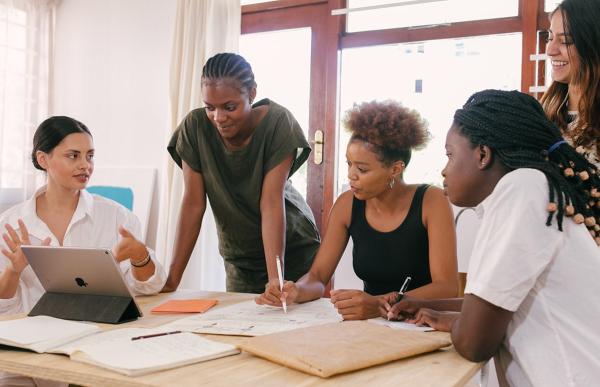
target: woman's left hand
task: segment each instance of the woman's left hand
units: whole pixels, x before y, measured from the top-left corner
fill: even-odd
[[[439,331],[450,332],[454,323],[460,316],[460,312],[442,311],[437,311],[425,308],[421,308],[415,315],[414,318],[405,320],[406,322],[413,323],[419,326],[429,326]]]
[[[145,245],[139,241],[126,229],[122,226],[119,226],[119,233],[121,238],[113,249],[113,254],[118,262],[128,259],[134,262],[143,260],[149,255]]]
[[[360,320],[378,317],[381,315],[381,311],[380,307],[384,304],[386,295],[380,296],[373,296],[359,290],[331,290],[331,301],[342,316],[344,320]]]

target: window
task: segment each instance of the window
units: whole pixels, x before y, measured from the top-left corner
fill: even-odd
[[[518,0],[497,0],[493,1],[469,0],[442,0],[417,4],[402,5],[402,1],[380,0],[348,0],[348,8],[357,8],[381,6],[383,8],[349,12],[347,20],[347,32],[366,31],[376,29],[384,29],[410,27],[417,27],[438,24],[444,24],[464,21],[479,20],[516,16],[518,12]],[[391,3],[399,4],[395,6],[385,6]]]
[[[518,89],[520,85],[521,47],[521,33],[484,36],[468,38],[437,40],[414,44],[410,43],[343,49],[341,59],[340,110],[341,117],[353,104],[366,101],[392,99],[420,112],[428,122],[431,139],[425,150],[414,152],[404,178],[409,183],[428,183],[441,184],[441,171],[446,163],[444,150],[445,136],[451,124],[454,111],[461,106],[472,93],[488,88],[509,89]],[[350,135],[340,127],[337,193],[343,192],[347,187],[345,151]],[[419,46],[424,46],[424,54],[413,54]]]
[[[17,2],[0,0],[0,210],[23,199],[32,192],[36,177],[40,176],[34,173],[29,157],[32,134],[36,126],[48,115],[48,85],[50,34],[52,15],[54,11],[54,1],[41,2],[34,0],[26,0]]]
[[[552,12],[558,5],[562,0],[545,0],[545,4],[544,8],[545,12]]]
[[[251,65],[257,82],[257,95],[255,101],[265,98],[269,98],[288,109],[293,114],[308,138],[310,78],[311,46],[311,28],[299,28],[242,35],[240,39],[240,54],[245,57]],[[291,178],[293,186],[306,198],[307,188],[307,162]],[[267,53],[277,53],[275,56]]]
[[[22,172],[25,160],[23,156],[26,152],[25,145],[25,110],[27,105],[26,94],[27,77],[25,73],[26,65],[26,30],[27,16],[24,11],[8,7],[0,3],[0,204],[19,201],[23,186]]]

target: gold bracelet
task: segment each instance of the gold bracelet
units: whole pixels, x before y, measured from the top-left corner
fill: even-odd
[[[135,262],[130,259],[130,264],[134,267],[138,268],[146,266],[150,261],[151,260],[150,253],[149,251],[148,254],[145,258],[140,261]]]

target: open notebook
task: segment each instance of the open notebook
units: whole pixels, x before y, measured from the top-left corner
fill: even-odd
[[[69,355],[73,360],[92,364],[131,376],[135,376],[240,353],[235,346],[212,341],[191,333],[183,332],[165,335],[165,330],[161,328],[126,328],[103,331],[96,325],[53,318],[46,316],[37,316],[0,322],[0,344],[27,349],[40,353],[46,352]]]

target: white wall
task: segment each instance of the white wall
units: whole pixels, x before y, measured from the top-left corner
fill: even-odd
[[[148,243],[153,247],[155,242],[160,186],[163,182],[162,167],[166,157],[167,127],[169,120],[169,73],[176,4],[175,0],[63,0],[59,5],[56,22],[54,81],[53,85],[51,114],[72,116],[86,124],[93,134],[96,151],[96,167],[148,167],[158,169],[158,178],[155,187],[148,187],[155,191],[149,224]]]

